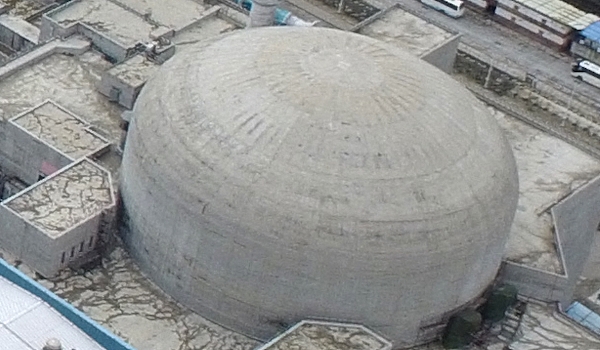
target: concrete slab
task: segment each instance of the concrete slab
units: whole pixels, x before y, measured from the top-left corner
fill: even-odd
[[[128,86],[137,87],[141,87],[146,82],[148,78],[156,72],[160,66],[159,66],[148,60],[142,55],[138,55],[120,64],[116,65],[107,71],[108,74],[115,77]]]
[[[96,215],[106,208],[114,204],[110,177],[107,172],[90,161],[83,161],[32,187],[28,190],[2,203],[7,207],[37,227],[41,229],[50,237],[57,238],[73,227]]]
[[[558,349],[583,350],[600,349],[600,340],[584,329],[560,314],[553,310],[552,306],[545,306],[534,304],[529,304],[525,315],[521,324],[521,330],[522,334],[515,342],[511,344],[510,349],[517,350],[535,350]]]
[[[516,216],[511,231],[505,254],[507,260],[559,274],[564,273],[554,242],[553,224],[549,209],[560,200],[585,183],[600,174],[600,162],[582,151],[559,139],[550,136],[532,127],[496,111],[495,115],[513,148],[518,168],[520,183],[520,196]]]
[[[52,55],[32,65],[21,67],[6,78],[0,80],[0,117],[7,119],[14,117],[50,99],[90,123],[95,130],[103,130],[102,136],[106,136],[111,143],[118,142],[121,134],[120,123],[120,115],[124,109],[115,104],[111,104],[105,97],[95,90],[102,73],[111,67],[110,63],[104,60],[100,54],[94,51],[89,51],[79,56],[69,56],[58,54]]]
[[[18,17],[10,15],[0,15],[0,27],[8,28],[12,32],[23,38],[29,42],[37,45],[39,37],[40,31],[38,28],[31,24]]]
[[[235,25],[230,22],[216,16],[212,16],[189,28],[177,34],[172,40],[173,43],[179,46],[195,43],[221,34],[238,29]]]
[[[50,18],[65,27],[78,22],[86,25],[103,34],[126,47],[134,46],[139,41],[151,41],[150,34],[159,27],[154,24],[149,22],[138,15],[108,0],[88,0],[84,1],[75,1],[50,14]]]
[[[35,14],[47,6],[43,1],[33,0],[5,0],[3,1],[10,9],[8,13],[14,16],[26,19]]]
[[[418,56],[423,54],[447,40],[454,35],[432,24],[397,7],[394,7],[374,22],[363,27],[358,33],[389,43],[406,50]]]
[[[318,350],[322,349],[333,350],[345,350],[349,349],[358,350],[389,350],[393,347],[390,342],[363,326],[312,321],[302,321],[268,343],[257,349],[260,350],[286,350],[290,349],[307,350]]]
[[[199,2],[191,0],[171,0],[167,1],[161,0],[114,0],[117,2],[142,14],[147,14],[149,18],[163,25],[171,28],[177,30],[199,19],[203,13],[209,8],[204,6]]]
[[[90,130],[89,124],[52,102],[48,101],[28,112],[13,119],[12,122],[21,127],[35,137],[50,145],[64,154],[74,160],[94,154],[109,146],[109,142],[94,132]]]

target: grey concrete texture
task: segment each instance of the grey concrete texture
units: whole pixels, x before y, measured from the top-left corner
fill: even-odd
[[[573,301],[573,296],[576,284],[584,269],[600,222],[600,178],[596,178],[580,188],[551,208],[551,212],[554,224],[556,242],[564,268],[565,274],[557,274],[509,262],[505,263],[501,275],[503,281],[517,286],[521,295],[548,302],[560,302],[564,309]]]
[[[568,287],[565,291],[564,297],[560,300],[565,308],[572,302],[573,295],[575,286],[582,273],[590,253],[591,248],[600,223],[600,178],[596,178],[585,186],[583,186],[564,200],[552,208],[552,214],[554,218],[557,239],[562,255],[564,265],[569,282]]]
[[[136,106],[122,165],[122,193],[130,230],[124,233],[127,245],[145,273],[165,291],[205,317],[243,333],[264,339],[275,335],[281,325],[289,325],[308,317],[365,324],[393,341],[395,347],[412,346],[425,323],[474,300],[496,276],[517,203],[518,183],[514,157],[500,129],[484,106],[454,80],[404,51],[364,36],[322,28],[261,28],[238,32],[192,46],[175,55],[143,88]]]
[[[11,122],[0,122],[0,127],[6,130],[4,138],[0,139],[0,166],[8,175],[17,177],[28,184],[32,184],[38,181],[43,162],[50,164],[56,169],[60,169],[70,164],[72,160],[61,152],[42,141],[20,127]]]
[[[105,170],[86,160],[81,160],[51,177],[34,185],[22,193],[5,201],[0,204],[0,249],[10,252],[14,256],[26,263],[37,272],[46,277],[53,277],[72,260],[82,257],[94,248],[103,215],[107,210],[112,210],[115,204],[110,176]]]
[[[423,60],[435,66],[445,72],[449,74],[453,72],[455,62],[461,35],[454,35],[438,45],[424,53],[421,57]]]

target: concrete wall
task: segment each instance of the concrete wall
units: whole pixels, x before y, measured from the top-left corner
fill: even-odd
[[[572,300],[573,292],[577,281],[583,271],[584,266],[587,261],[594,238],[600,222],[600,178],[596,178],[583,187],[579,189],[559,204],[552,208],[552,214],[554,218],[559,249],[561,249],[569,284],[565,290],[564,300],[560,300],[564,307],[568,306]]]
[[[71,262],[85,255],[95,248],[97,240],[97,236],[102,214],[94,216],[55,239],[46,235],[44,231],[25,220],[16,213],[8,208],[5,204],[10,202],[4,202],[0,207],[0,247],[24,262],[37,272],[46,277],[53,277]],[[90,238],[92,243],[90,247]],[[73,256],[70,255],[73,250]]]
[[[0,138],[0,166],[7,175],[16,177],[29,184],[37,182],[43,162],[46,162],[52,165],[58,170],[70,164],[73,161],[57,150],[44,143],[10,121],[3,123],[5,132],[4,137]]]
[[[93,251],[98,240],[98,233],[101,221],[102,215],[101,213],[92,217],[71,229],[55,239],[56,246],[52,253],[53,268],[54,270],[53,275],[61,269],[67,266],[71,262],[76,260]],[[62,254],[65,253],[65,258],[62,262]],[[73,256],[70,255],[73,251]]]
[[[511,262],[504,262],[500,273],[500,277],[503,282],[511,284],[518,288],[519,294],[528,297],[548,302],[553,302],[563,300],[569,282],[566,276],[560,275],[518,264]]]
[[[420,56],[423,60],[435,66],[445,72],[449,74],[453,72],[453,69],[461,36],[460,34],[456,34],[439,45]]]
[[[564,308],[571,303],[576,283],[582,272],[589,255],[590,251],[600,220],[600,178],[596,178],[573,193],[551,209],[555,227],[556,242],[566,273],[565,275],[559,275],[506,261],[500,275],[505,282],[516,285],[520,293],[525,296],[549,302],[560,302]]]
[[[128,109],[132,109],[136,99],[143,86],[133,86],[125,83],[116,77],[112,75],[107,71],[102,74],[101,82],[98,87],[98,91],[110,99],[111,99],[115,96],[112,96],[114,90],[118,91],[115,102]]]
[[[56,267],[56,258],[54,257],[56,250],[55,242],[40,230],[21,218],[15,213],[3,205],[0,205],[0,245],[16,257],[29,265],[36,271],[45,276],[51,277],[57,272]]]

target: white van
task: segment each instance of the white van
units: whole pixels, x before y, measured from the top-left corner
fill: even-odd
[[[421,0],[422,3],[426,5],[442,12],[451,17],[457,18],[462,16],[464,13],[464,1],[460,0]]]
[[[573,64],[571,71],[572,76],[589,84],[600,88],[600,67],[586,60],[584,60],[577,63]]]

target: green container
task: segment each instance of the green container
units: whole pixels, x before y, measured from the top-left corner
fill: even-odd
[[[493,322],[497,322],[503,319],[506,312],[509,307],[515,304],[518,292],[517,288],[511,285],[503,285],[493,291],[487,301],[483,306],[482,313],[484,320]]]
[[[472,309],[467,309],[451,317],[446,327],[442,342],[445,349],[460,349],[465,347],[471,343],[473,338],[473,334],[480,329],[482,322],[482,317],[480,313]]]

